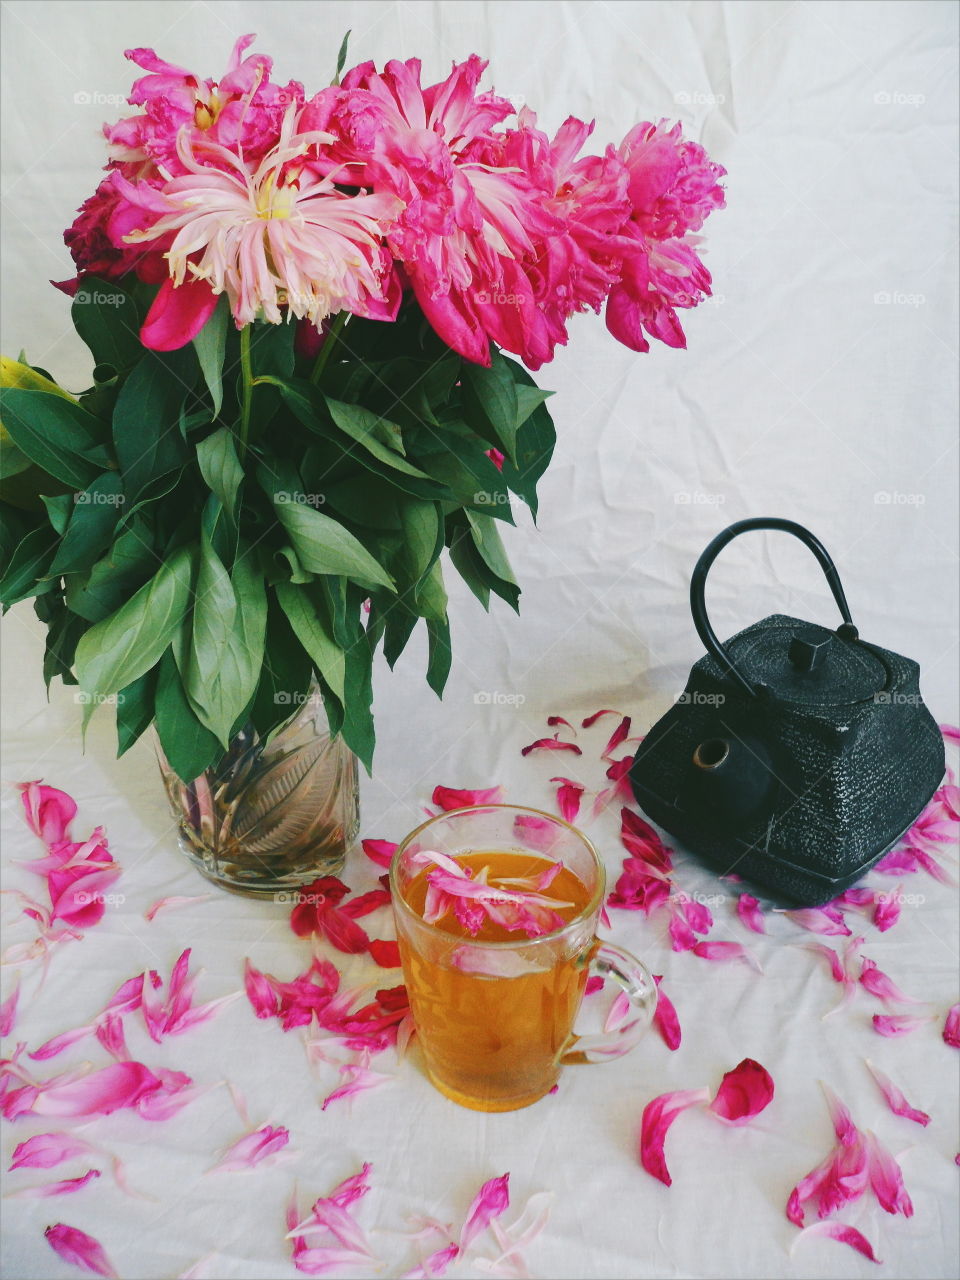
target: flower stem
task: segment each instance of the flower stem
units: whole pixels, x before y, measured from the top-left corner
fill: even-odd
[[[335,318],[329,328],[327,336],[317,358],[310,375],[310,382],[314,385],[318,384],[327,363],[345,325],[349,315],[348,311],[341,311]]]
[[[246,451],[251,416],[253,392],[253,374],[250,348],[251,340],[251,325],[247,324],[240,331],[240,352],[242,379],[242,397],[239,439],[239,456],[242,461]]]

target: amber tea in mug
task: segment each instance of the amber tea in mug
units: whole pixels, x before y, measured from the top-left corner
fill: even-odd
[[[515,806],[483,805],[441,814],[417,829],[398,848],[391,867],[391,883],[404,978],[428,1076],[443,1094],[462,1105],[484,1111],[506,1111],[530,1105],[551,1090],[564,1063],[606,1061],[631,1049],[650,1022],[656,999],[654,983],[645,968],[630,954],[596,938],[595,929],[604,894],[604,871],[592,843],[576,829],[552,815]],[[535,895],[550,929],[532,937],[480,912],[465,925],[455,913],[427,910],[431,871],[446,859],[453,858],[463,874],[508,896],[520,886],[542,885]],[[573,1027],[590,972],[615,978],[633,1004],[633,1018],[610,1036],[576,1036]]]

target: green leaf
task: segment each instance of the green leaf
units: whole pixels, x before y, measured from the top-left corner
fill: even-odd
[[[366,634],[361,632],[360,636],[345,654],[346,671],[342,734],[344,741],[363,763],[369,774],[371,770],[375,741],[375,734],[372,707],[372,653]]]
[[[474,544],[481,559],[493,575],[493,580],[488,580],[490,586],[518,611],[520,590],[517,584],[495,523],[490,517],[473,512],[467,511],[465,515],[469,523]]]
[[[106,548],[111,544],[118,517],[119,508],[123,501],[122,488],[119,476],[114,472],[107,472],[73,497],[72,513],[56,555],[48,571],[51,576],[59,576],[90,568]]]
[[[189,646],[184,651],[185,668],[181,672],[185,690],[198,718],[226,745],[235,714],[224,725],[223,702],[217,684],[237,612],[237,601],[230,578],[214,549],[207,531],[202,530]]]
[[[6,431],[2,430],[0,434],[0,480],[7,480],[21,473],[31,466],[31,461],[14,443]]]
[[[96,446],[100,425],[96,419],[72,401],[54,393],[4,387],[0,392],[0,410],[4,427],[18,449],[51,476],[76,489],[81,489],[94,480],[103,467],[90,459]]]
[[[289,568],[289,580],[294,583],[303,584],[314,581],[314,575],[304,570],[295,552],[289,547],[282,547],[276,553],[277,560],[285,561]],[[284,579],[276,579],[280,582]]]
[[[220,297],[214,310],[200,332],[192,341],[206,385],[211,397],[215,417],[220,414],[223,401],[222,377],[230,312],[228,300],[225,294]]]
[[[386,609],[383,616],[384,636],[384,655],[391,669],[395,666],[419,620],[419,616],[401,603],[395,602]]]
[[[447,595],[444,585],[440,561],[436,560],[416,591],[416,607],[419,614],[429,620],[436,621],[445,620],[447,613]]]
[[[191,662],[186,683],[188,696],[201,722],[227,747],[237,722],[255,694],[263,663],[267,607],[265,586],[251,554],[241,553],[226,584],[235,603],[232,620],[219,655],[217,670],[207,685],[200,692],[193,678],[195,669]],[[204,641],[197,638],[197,611],[195,607],[192,658],[196,658]],[[201,598],[200,583],[204,565],[201,558],[197,597],[199,607]],[[219,597],[223,584],[218,582],[212,592]]]
[[[27,532],[21,539],[4,569],[0,584],[0,600],[6,608],[37,593],[39,582],[45,575],[46,569],[57,546],[57,536],[45,525]]]
[[[279,521],[287,533],[301,563],[305,569],[315,573],[344,575],[363,585],[394,587],[393,580],[356,537],[348,531],[337,521],[298,501],[288,501],[268,488]]]
[[[490,588],[488,584],[489,572],[479,554],[468,530],[458,525],[452,529],[449,538],[449,553],[451,561],[472,592],[478,599],[485,610],[489,610]]]
[[[358,404],[346,403],[324,395],[324,400],[336,425],[354,440],[368,448],[370,439],[380,442],[388,449],[404,455],[405,451],[400,426]],[[393,465],[393,459],[381,457]]]
[[[545,405],[540,403],[522,422],[517,433],[516,463],[505,459],[502,477],[511,490],[527,503],[535,519],[538,511],[537,484],[550,462],[556,442],[556,431],[550,414]],[[524,388],[536,388],[532,378],[524,367],[515,362],[508,362],[518,386],[518,396]]]
[[[426,677],[430,687],[441,699],[451,667],[452,657],[449,626],[446,619],[440,620],[427,619],[429,649],[428,664]]]
[[[117,610],[146,579],[157,560],[150,542],[147,526],[141,520],[137,520],[117,538],[110,551],[94,565],[88,574],[74,574],[66,578],[65,592],[68,606],[77,614],[92,623],[101,621]]]
[[[72,685],[77,683],[72,671],[77,643],[88,625],[86,621],[73,613],[63,605],[62,597],[54,590],[36,599],[34,607],[38,617],[47,623],[47,631],[43,664],[43,675],[47,689],[55,676],[59,676],[65,684]],[[54,610],[52,614],[45,610],[52,605]]]
[[[347,56],[348,44],[351,33],[351,29],[348,29],[341,43],[338,54],[335,77],[333,83],[339,84],[342,71],[346,61]]]
[[[197,456],[202,476],[210,489],[220,502],[232,521],[236,523],[236,507],[237,497],[244,473],[237,454],[234,435],[228,428],[220,428],[197,445]]]
[[[344,652],[334,639],[329,617],[317,595],[308,593],[303,587],[290,583],[278,583],[275,588],[276,597],[300,643],[330,689],[342,703],[345,695],[345,661]]]
[[[284,721],[301,705],[309,690],[313,674],[313,664],[291,627],[275,595],[272,591],[268,599],[267,624],[263,663],[251,716],[258,733],[263,739],[278,725]]]
[[[81,686],[90,694],[107,696],[118,691],[134,681],[157,663],[182,625],[189,609],[195,552],[191,548],[181,547],[161,566],[160,570],[115,613],[92,626],[81,639],[77,649],[76,666]],[[86,709],[86,719],[96,702],[92,698]]]
[[[183,465],[187,456],[185,444],[179,428],[181,408],[193,389],[195,357],[189,347],[174,352],[162,353],[147,351],[128,377],[118,397],[113,414],[113,437],[127,497],[135,503],[150,483]]]
[[[74,509],[73,494],[61,494],[52,496],[43,496],[41,500],[46,509],[50,524],[57,534],[61,536],[65,533]]]
[[[491,365],[489,369],[465,360],[461,369],[461,398],[465,416],[475,431],[501,448],[511,460],[515,460],[519,412],[517,390],[509,364],[491,343]]]
[[[96,365],[111,364],[118,372],[127,369],[139,359],[143,351],[139,335],[140,317],[136,302],[127,291],[115,282],[88,275],[83,278],[76,291],[71,310],[74,325],[81,338],[91,351]]]
[[[518,403],[518,413],[517,418],[518,428],[526,421],[536,408],[552,396],[555,392],[543,390],[536,386],[531,386],[520,383],[515,386]]]
[[[158,674],[156,669],[151,669],[117,693],[117,707],[116,716],[118,743],[117,757],[121,756],[136,742],[149,726],[154,718],[155,702]]]
[[[222,754],[222,749],[215,735],[203,726],[192,709],[183,688],[178,667],[171,650],[167,650],[160,661],[155,698],[155,714],[156,726],[167,761],[183,782],[191,782],[219,759]]]
[[[440,554],[444,543],[443,524],[439,507],[433,503],[418,501],[406,501],[400,505],[400,511],[404,556],[409,578],[415,589],[420,583]]]

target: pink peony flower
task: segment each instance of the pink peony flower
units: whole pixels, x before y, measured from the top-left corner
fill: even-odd
[[[303,164],[310,149],[331,136],[318,131],[296,133],[296,110],[292,104],[286,114],[278,143],[255,165],[206,138],[192,141],[184,130],[177,137],[183,174],[167,183],[150,204],[163,215],[149,228],[131,231],[125,240],[134,244],[173,235],[167,255],[173,292],[193,280],[199,293],[185,316],[175,311],[169,323],[154,324],[156,307],[162,316],[171,299],[160,294],[143,328],[142,340],[155,349],[170,350],[183,345],[199,332],[219,294],[226,292],[238,328],[252,323],[259,313],[272,324],[284,320],[283,306],[299,318],[307,317],[318,329],[328,315],[344,310],[377,318],[393,319],[401,298],[380,240],[381,223],[395,212],[399,202],[387,194],[350,197],[340,194],[330,179],[316,177]],[[135,203],[139,193],[120,177],[117,182]]]

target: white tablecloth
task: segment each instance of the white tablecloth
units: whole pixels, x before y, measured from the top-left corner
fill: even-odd
[[[99,122],[120,112],[101,97],[129,91],[123,47],[152,44],[167,58],[216,76],[236,35],[255,29],[282,77],[328,80],[342,32],[352,26],[352,59],[423,56],[430,81],[474,49],[490,56],[497,90],[531,102],[551,129],[569,113],[597,119],[597,145],[618,139],[635,120],[677,114],[729,170],[728,207],[706,226],[717,299],[685,317],[690,350],[632,356],[587,317],[539,381],[553,389],[560,446],[543,488],[539,529],[525,521],[507,540],[524,593],[520,620],[496,605],[490,618],[451,580],[455,667],[442,705],[423,686],[424,645],[414,642],[394,673],[378,671],[376,776],[363,786],[363,834],[398,839],[417,822],[434,786],[505,786],[509,800],[551,808],[555,772],[600,787],[607,720],[580,738],[584,756],[519,757],[553,712],[575,721],[603,705],[631,713],[641,731],[666,709],[700,651],[685,603],[690,570],[703,545],[726,523],[749,514],[780,514],[809,524],[835,555],[862,635],[920,661],[924,694],[939,720],[956,721],[955,7],[940,3],[838,4],[25,4],[4,5],[5,225],[4,351],[20,350],[77,388],[89,373],[64,300],[44,283],[70,274],[59,233],[97,180]],[[209,1023],[157,1046],[131,1032],[134,1056],[245,1092],[254,1122],[287,1125],[298,1162],[245,1176],[203,1173],[244,1128],[225,1087],[214,1088],[165,1124],[118,1112],[83,1132],[127,1161],[131,1183],[155,1199],[125,1198],[108,1179],[63,1200],[5,1202],[4,1274],[26,1279],[70,1274],[42,1239],[45,1225],[62,1220],[99,1238],[124,1277],[172,1277],[212,1252],[208,1275],[265,1280],[292,1275],[282,1211],[295,1177],[305,1203],[372,1160],[372,1190],[359,1212],[388,1277],[418,1261],[401,1234],[416,1213],[458,1221],[482,1180],[510,1170],[514,1206],[538,1190],[554,1192],[552,1220],[527,1257],[538,1277],[855,1277],[873,1265],[832,1240],[804,1240],[793,1257],[784,1204],[791,1186],[826,1154],[833,1137],[817,1081],[825,1080],[900,1159],[916,1216],[890,1218],[868,1197],[842,1215],[870,1237],[889,1277],[944,1278],[957,1272],[957,1054],[941,1041],[942,1014],[958,998],[956,893],[921,873],[903,885],[921,898],[886,935],[867,925],[864,952],[938,1018],[899,1041],[875,1035],[869,1017],[881,1007],[865,992],[831,1021],[821,1021],[840,993],[802,930],[779,915],[760,939],[737,923],[732,890],[681,854],[676,881],[684,890],[717,896],[715,937],[749,943],[765,973],[671,952],[658,922],[615,911],[610,934],[662,973],[683,1024],[683,1046],[672,1054],[654,1033],[624,1061],[566,1070],[558,1093],[525,1112],[488,1117],[457,1108],[432,1091],[412,1054],[386,1085],[320,1112],[336,1073],[311,1075],[298,1034],[256,1019],[243,999]],[[81,834],[103,822],[120,864],[123,899],[87,937],[55,954],[43,992],[33,1000],[37,970],[25,970],[17,1037],[33,1046],[97,1013],[123,977],[169,965],[190,944],[205,1000],[240,988],[243,957],[285,979],[306,968],[306,945],[291,934],[284,908],[222,895],[146,923],[142,912],[161,896],[203,894],[206,884],[181,860],[147,743],[117,763],[108,715],[95,717],[83,755],[72,691],[42,692],[40,631],[27,605],[4,620],[5,783],[41,777],[78,798]],[[715,568],[709,600],[720,635],[775,610],[829,622],[833,608],[813,560],[786,539],[755,536],[732,547]],[[644,1103],[662,1091],[711,1085],[746,1055],[772,1072],[776,1099],[751,1126],[728,1130],[699,1110],[682,1116],[668,1138],[669,1190],[638,1167],[637,1136]],[[35,886],[15,860],[38,853],[9,785],[4,794],[6,888]],[[869,1055],[933,1120],[925,1130],[891,1114],[863,1065]],[[612,816],[591,827],[613,875],[623,855]],[[53,1126],[26,1119],[4,1127],[4,1168],[17,1141]],[[372,886],[376,870],[357,853],[344,875],[355,891]],[[85,1042],[46,1066],[109,1059]],[[29,935],[5,898],[6,945]],[[60,1174],[9,1174],[7,1192]],[[483,1273],[460,1262],[450,1276]]]

